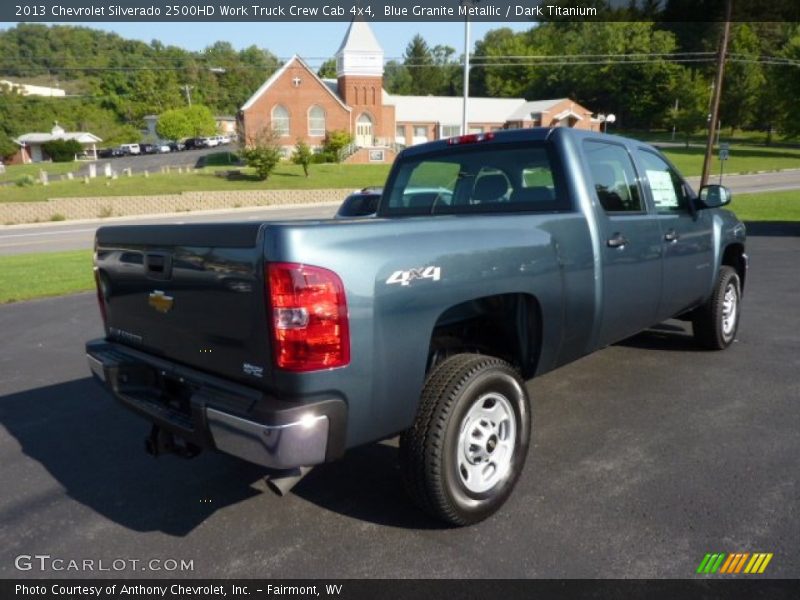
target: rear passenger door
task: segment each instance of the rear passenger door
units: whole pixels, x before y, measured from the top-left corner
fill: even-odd
[[[713,274],[713,241],[710,211],[692,211],[690,205],[693,194],[676,170],[654,151],[646,148],[638,148],[637,153],[646,190],[655,209],[662,239],[664,259],[663,270],[662,295],[659,311],[659,320],[670,318],[702,302],[710,290]]]
[[[618,341],[652,325],[657,321],[657,310],[661,295],[661,236],[658,224],[653,214],[648,212],[633,160],[624,145],[590,138],[583,141],[584,154],[596,197],[596,210],[602,243],[602,271],[603,290],[602,319],[598,342],[602,346]]]

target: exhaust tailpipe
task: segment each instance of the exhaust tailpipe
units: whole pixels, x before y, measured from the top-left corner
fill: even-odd
[[[311,471],[313,467],[298,467],[292,469],[277,471],[267,476],[266,481],[268,488],[277,495],[282,497],[288,494],[293,488],[299,482]]]

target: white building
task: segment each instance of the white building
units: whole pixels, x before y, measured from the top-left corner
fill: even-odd
[[[12,91],[16,91],[24,96],[62,97],[66,95],[65,90],[58,88],[48,87],[14,82],[7,80],[0,80],[0,88],[5,88]]]
[[[97,160],[97,150],[96,146],[102,139],[88,132],[67,132],[56,123],[50,133],[44,133],[34,132],[21,135],[14,141],[21,146],[19,162],[25,163],[38,162],[49,160],[42,146],[48,142],[58,140],[76,140],[82,145],[87,156],[91,159]]]

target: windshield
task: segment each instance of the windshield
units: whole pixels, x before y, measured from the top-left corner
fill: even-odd
[[[385,212],[390,215],[445,214],[565,210],[570,207],[554,173],[550,152],[544,144],[514,143],[459,146],[402,161],[396,169],[385,199],[388,203]]]

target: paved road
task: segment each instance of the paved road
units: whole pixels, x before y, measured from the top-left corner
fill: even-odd
[[[92,293],[0,307],[0,434],[0,577],[21,576],[13,567],[14,556],[39,553],[67,559],[193,559],[193,577],[691,577],[706,552],[762,551],[775,553],[766,575],[795,578],[800,572],[800,435],[800,309],[800,283],[795,276],[800,237],[757,237],[750,239],[751,268],[738,344],[723,353],[698,352],[682,332],[671,330],[642,334],[531,382],[535,433],[525,473],[505,509],[487,522],[462,530],[443,529],[408,505],[399,481],[393,443],[372,445],[349,453],[342,462],[317,468],[284,499],[266,492],[257,467],[209,452],[191,461],[170,457],[154,460],[141,451],[148,426],[109,399],[88,377],[82,350],[83,340],[100,334],[100,323]],[[100,576],[139,577],[154,573],[127,570]],[[81,573],[48,571],[24,576],[77,576]]]
[[[202,213],[182,213],[176,216],[131,217],[96,220],[73,223],[66,222],[55,225],[0,227],[0,255],[27,253],[49,251],[65,251],[92,247],[96,229],[102,225],[117,224],[170,224],[221,221],[307,219],[332,217],[338,207],[340,200],[335,198],[330,204],[308,206],[242,209],[235,209],[228,211],[210,211]]]
[[[51,224],[32,226],[0,226],[0,255],[31,252],[68,250],[92,247],[94,230],[100,225],[117,222],[116,218],[91,222]],[[224,220],[261,219],[322,218],[331,216],[335,211],[334,206],[342,199],[332,198],[332,205],[297,209],[235,209],[207,214],[182,214],[177,217],[146,217],[124,218],[126,223],[154,223],[203,222]],[[736,193],[763,192],[781,190],[800,189],[800,169],[795,171],[786,171],[774,173],[726,176],[725,183]],[[690,182],[697,188],[697,178],[690,178]],[[129,160],[139,160],[138,156]],[[147,160],[148,156],[140,159]]]
[[[724,175],[723,184],[730,188],[735,194],[742,193],[754,193],[793,190],[800,189],[800,168],[769,173],[738,175]],[[696,190],[699,186],[699,177],[691,177],[687,179]],[[719,183],[719,173],[711,175],[709,183]]]

